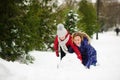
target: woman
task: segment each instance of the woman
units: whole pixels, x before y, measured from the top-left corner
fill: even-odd
[[[96,66],[97,60],[96,54],[96,50],[92,47],[90,43],[90,39],[88,35],[82,32],[76,32],[74,33],[73,33],[72,37],[74,45],[78,47],[79,51],[81,52],[82,58],[82,64],[88,68],[89,70],[90,66],[91,65],[92,65]],[[67,50],[71,53],[75,51],[71,48],[73,47],[69,48],[69,50]]]

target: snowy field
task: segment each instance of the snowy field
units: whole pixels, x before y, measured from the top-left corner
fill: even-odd
[[[50,52],[34,51],[30,52],[36,59],[34,62],[34,64],[27,65],[18,63],[19,62],[8,62],[4,60],[0,59],[0,80],[120,80],[120,36],[116,36],[115,32],[111,32],[113,31],[109,32],[99,33],[99,38],[97,41],[95,38],[95,34],[91,42],[93,46],[94,46],[97,51],[97,55],[98,65],[94,67],[92,65],[90,69],[86,69],[81,63],[79,59],[78,60],[75,54],[67,54],[63,59],[60,64],[58,63],[60,59],[55,56],[55,52]],[[59,64],[59,68],[57,68],[57,64]]]

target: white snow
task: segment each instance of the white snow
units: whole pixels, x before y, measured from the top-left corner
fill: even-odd
[[[34,56],[36,59],[33,64],[25,65],[27,64],[21,64],[17,62],[8,62],[2,59],[0,59],[0,80],[120,80],[120,58],[119,60],[120,54],[120,36],[116,36],[115,32],[111,32],[113,31],[109,32],[99,33],[99,38],[97,41],[95,38],[95,34],[91,42],[93,46],[94,46],[97,51],[98,66],[91,66],[91,68],[90,69],[86,69],[81,63],[79,59],[78,60],[75,54],[67,54],[60,63],[59,62],[59,57],[58,59],[55,55],[55,52],[51,52],[35,51],[30,52],[30,54]],[[57,64],[59,64],[59,67],[60,68],[57,68]]]

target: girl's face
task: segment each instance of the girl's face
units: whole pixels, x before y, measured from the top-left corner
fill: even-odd
[[[81,42],[81,37],[80,36],[75,36],[73,39],[73,43],[74,41],[75,45],[80,46]]]
[[[61,39],[59,40],[64,40],[65,38],[65,36],[59,37]]]

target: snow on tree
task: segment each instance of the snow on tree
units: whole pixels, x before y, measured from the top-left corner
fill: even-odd
[[[74,10],[70,10],[67,15],[66,17],[65,24],[66,29],[71,33],[75,32],[77,29],[77,23],[79,19],[78,17],[80,16],[74,12],[72,11]]]

